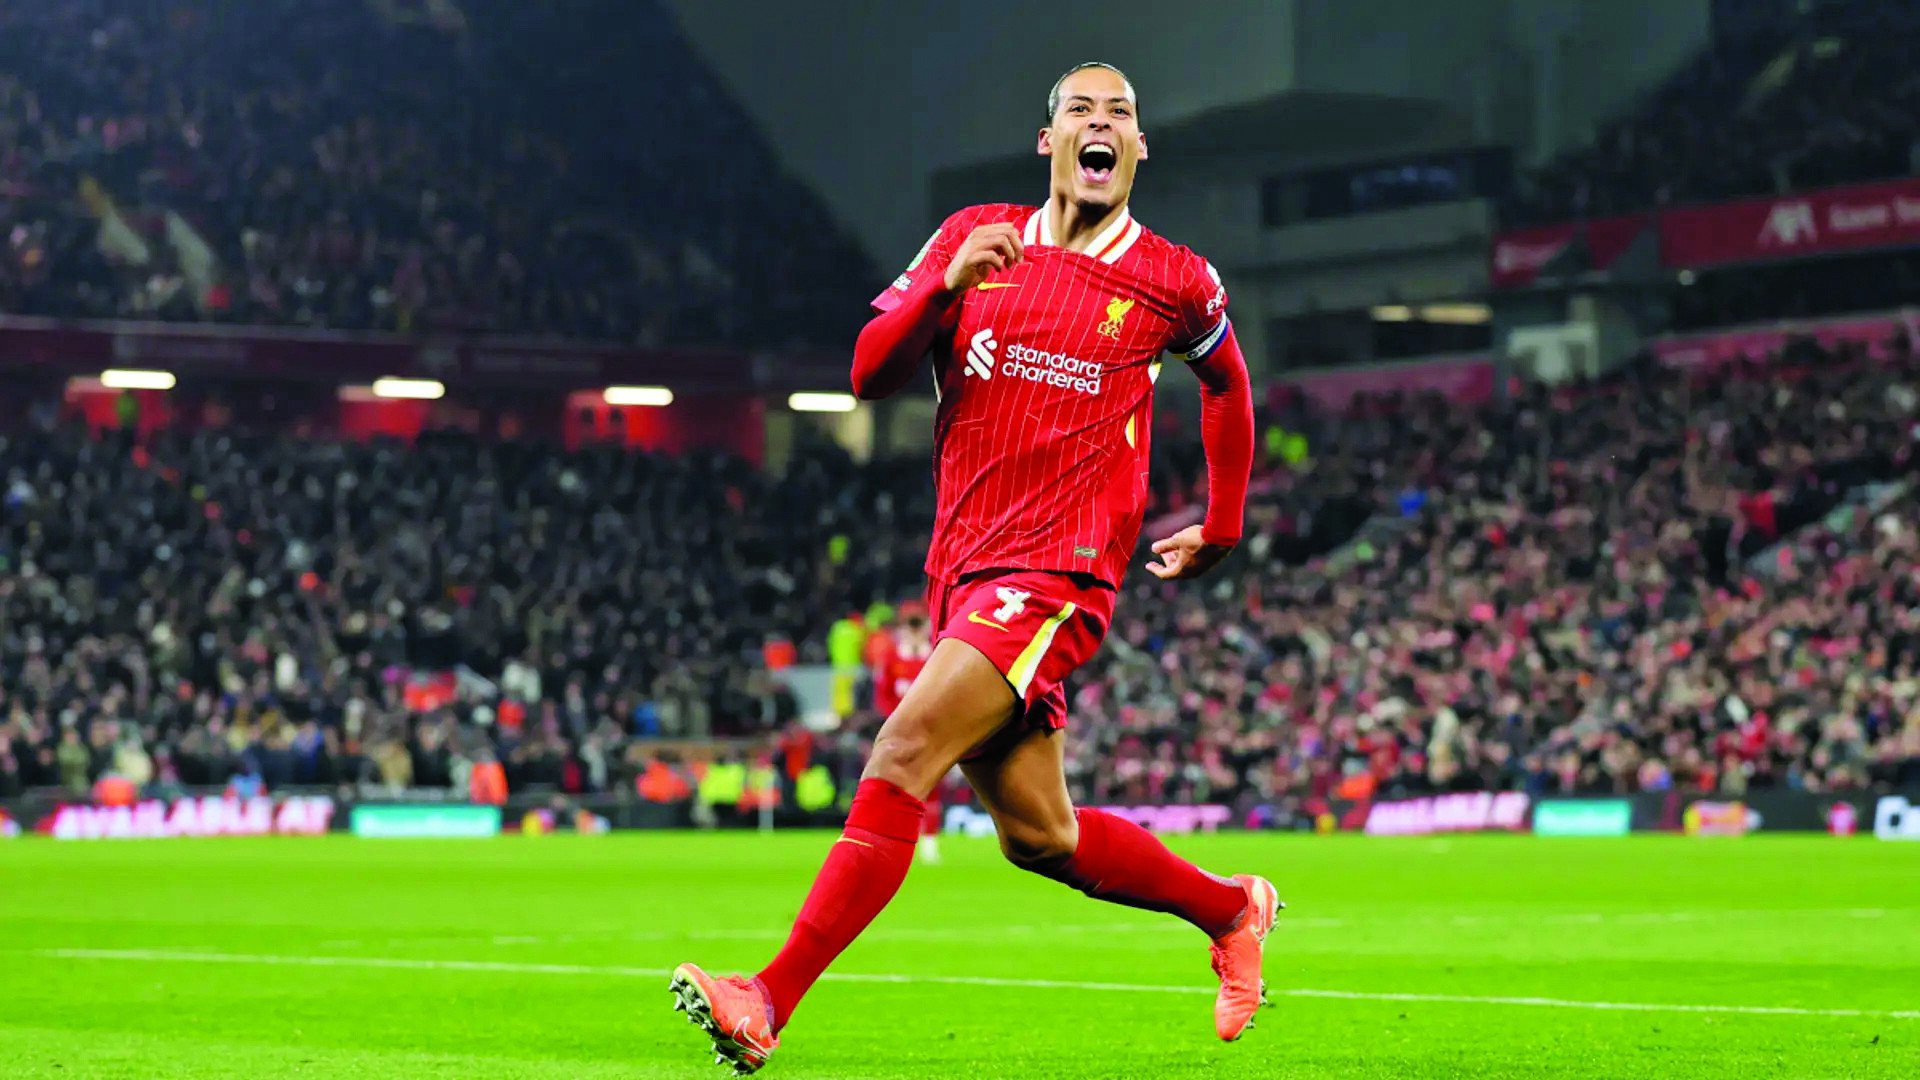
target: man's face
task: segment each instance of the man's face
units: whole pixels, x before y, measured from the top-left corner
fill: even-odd
[[[1137,163],[1147,157],[1146,140],[1139,130],[1134,99],[1123,77],[1105,68],[1087,68],[1070,75],[1060,86],[1058,104],[1050,125],[1039,132],[1038,153],[1051,158],[1052,192],[1063,193],[1082,206],[1113,207],[1124,203],[1129,196]]]

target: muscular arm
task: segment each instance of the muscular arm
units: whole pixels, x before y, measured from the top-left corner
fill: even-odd
[[[1147,570],[1163,580],[1191,578],[1205,573],[1227,556],[1242,536],[1245,503],[1254,445],[1252,397],[1246,365],[1231,326],[1222,320],[1217,341],[1212,333],[1193,352],[1181,353],[1202,384],[1201,434],[1209,483],[1208,503],[1205,519],[1151,545],[1157,560],[1148,562]]]
[[[1203,359],[1190,365],[1201,383],[1202,406],[1200,427],[1208,477],[1208,504],[1201,535],[1206,543],[1230,546],[1238,542],[1242,534],[1245,502],[1254,448],[1253,404],[1248,372],[1235,335],[1229,325],[1223,340]]]
[[[851,376],[852,388],[858,399],[879,400],[900,391],[912,378],[954,308],[954,295],[947,292],[939,275],[929,275],[905,293],[891,309],[878,314],[867,323],[856,340]]]

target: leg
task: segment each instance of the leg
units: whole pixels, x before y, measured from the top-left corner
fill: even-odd
[[[784,1025],[803,996],[829,964],[866,928],[897,892],[909,868],[924,814],[923,800],[959,758],[1009,722],[1015,697],[1005,677],[982,653],[962,640],[948,639],[939,643],[900,705],[883,724],[857,790],[844,834],[833,846],[782,950],[759,976],[772,1010],[775,1030]]]
[[[945,783],[944,778],[925,802],[925,812],[920,836],[917,845],[917,855],[922,863],[937,864],[941,861],[938,839],[943,823],[943,803]]]
[[[1015,697],[1004,675],[975,646],[957,638],[945,638],[935,647],[925,667],[899,705],[882,725],[862,776],[863,781],[876,779],[896,785],[922,802],[961,757],[1006,725],[1013,717]]]
[[[1154,835],[1128,821],[1096,809],[1074,809],[1065,786],[1063,764],[1064,732],[1036,730],[961,766],[994,820],[1004,855],[1017,866],[1064,883],[1095,898],[1135,908],[1176,914],[1217,939],[1235,930],[1248,906],[1248,893],[1241,883],[1206,872],[1169,851]]]
[[[1264,942],[1280,903],[1269,881],[1248,874],[1227,880],[1202,870],[1175,855],[1147,831],[1123,819],[1096,809],[1073,809],[1063,780],[1063,732],[1029,729],[1014,741],[1013,734],[962,766],[995,821],[1004,853],[1015,865],[1069,885],[1095,898],[1131,907],[1174,914],[1203,930],[1212,940],[1211,963],[1222,984],[1215,1003],[1216,1032],[1230,1042],[1252,1026],[1254,1011],[1267,1000],[1261,971]]]
[[[1065,782],[1063,758],[1065,731],[1029,729],[1010,732],[961,765],[970,785],[993,820],[1003,855],[1018,868],[1040,873],[1071,858],[1079,841],[1079,825]]]

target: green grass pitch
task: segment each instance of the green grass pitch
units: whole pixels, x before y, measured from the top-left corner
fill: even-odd
[[[764,1075],[777,1078],[1003,1078],[1920,1077],[1920,846],[1828,838],[1549,840],[1527,837],[1416,839],[1220,834],[1172,841],[1207,867],[1269,874],[1291,905],[1269,945],[1267,971],[1276,1004],[1237,1045],[1214,1040],[1205,940],[1171,918],[1104,905],[1004,866],[989,841],[948,839],[945,865],[916,867],[899,898],[806,1001]],[[667,970],[687,958],[719,970],[756,966],[776,948],[831,835],[635,834],[440,842],[288,839],[80,843],[0,841],[0,1078],[603,1078],[720,1077],[703,1040],[669,1005]]]

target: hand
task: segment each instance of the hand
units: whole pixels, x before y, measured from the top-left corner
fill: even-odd
[[[1179,580],[1200,576],[1215,566],[1233,550],[1233,545],[1210,544],[1203,539],[1201,525],[1191,525],[1170,537],[1155,542],[1151,549],[1161,559],[1148,562],[1146,568],[1157,577],[1166,580]]]
[[[944,282],[945,289],[951,296],[959,296],[985,279],[990,272],[1009,269],[1023,260],[1024,250],[1018,225],[1011,223],[997,223],[977,227],[966,238],[947,267]]]

